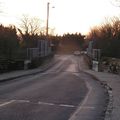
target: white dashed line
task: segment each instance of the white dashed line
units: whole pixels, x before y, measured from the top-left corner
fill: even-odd
[[[0,107],[2,107],[12,103],[16,101],[14,100],[10,100],[12,101],[5,102],[1,104],[0,103]]]
[[[14,101],[22,103],[29,103],[31,101],[27,100],[14,100]]]
[[[66,107],[70,108],[77,107],[73,105],[61,104],[56,104],[52,103],[40,102],[39,100],[38,104],[45,105],[53,106]]]
[[[77,107],[77,106],[65,104],[57,104],[53,103],[43,102],[40,101],[33,104],[43,105],[52,106],[64,107],[69,108],[73,108]],[[10,100],[12,101],[5,102],[1,104],[0,103],[0,107],[13,103],[13,102],[18,103],[34,103],[28,100]]]
[[[77,106],[72,105],[60,104],[59,106],[63,107],[67,107],[72,108]]]
[[[81,108],[84,109],[93,109],[94,111],[95,107],[91,106],[85,106]]]
[[[52,103],[41,102],[39,100],[38,104],[47,105],[49,105],[52,106],[56,104]]]

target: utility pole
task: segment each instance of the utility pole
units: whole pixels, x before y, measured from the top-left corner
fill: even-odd
[[[49,25],[49,5],[50,3],[48,1],[47,6],[47,15],[46,28],[46,36],[48,39],[48,35]]]

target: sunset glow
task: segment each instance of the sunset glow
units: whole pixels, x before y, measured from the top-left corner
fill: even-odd
[[[120,10],[120,8],[113,5],[110,0],[51,0],[50,3],[50,11],[49,26],[52,26],[50,27],[55,28],[55,32],[56,34],[71,33],[79,32],[83,34],[85,34],[89,31],[91,27],[101,24],[105,19],[105,17],[119,16]],[[3,13],[0,14],[0,23],[5,24],[13,24],[19,27],[20,20],[23,14],[27,14],[34,17],[34,16],[39,18],[41,20],[45,21],[44,24],[45,26],[46,24],[46,12],[47,14],[46,8],[48,0],[1,0],[1,8],[3,12]],[[55,8],[53,9],[52,7],[54,6]]]

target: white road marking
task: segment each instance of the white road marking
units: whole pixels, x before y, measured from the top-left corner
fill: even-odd
[[[0,103],[0,107],[2,107],[12,103],[16,101],[14,100],[10,100],[12,101],[5,102],[1,104]]]
[[[90,94],[92,90],[92,88],[86,80],[87,89],[88,87],[89,90],[85,98],[82,103],[81,108],[82,110],[82,108],[85,104],[87,101]]]
[[[52,103],[41,102],[39,100],[38,104],[47,105],[49,105],[52,106],[56,104]]]
[[[38,104],[51,106],[55,106],[66,107],[70,108],[77,107],[73,105],[61,104],[56,104],[52,103],[40,102],[39,100]]]
[[[62,107],[73,108],[78,107],[74,105],[64,104],[57,104],[53,103],[43,102],[40,101],[35,103],[28,100],[10,100],[12,101],[5,102],[1,104],[0,103],[0,107],[10,104],[14,102],[15,103],[32,103],[41,105],[54,106]]]
[[[65,107],[72,108],[77,106],[71,105],[61,104],[58,106]]]
[[[16,102],[25,103],[29,103],[31,101],[27,100],[13,100]]]
[[[91,106],[83,106],[82,109],[95,109],[95,107]]]
[[[69,119],[70,120],[75,120],[77,115],[81,110],[82,109],[86,109],[84,108],[89,109],[96,109],[94,107],[90,106],[85,106],[85,105],[88,100],[90,94],[92,90],[92,88],[86,80],[87,89],[88,87],[89,90],[85,98],[82,103],[83,104],[78,105],[81,107],[78,107],[78,108]]]

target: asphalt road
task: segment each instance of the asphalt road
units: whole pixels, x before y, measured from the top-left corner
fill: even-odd
[[[79,120],[102,120],[104,115],[103,113],[105,105],[106,105],[106,94],[104,89],[100,84],[98,81],[94,80],[94,78],[93,77],[82,72],[83,69],[87,69],[87,65],[84,62],[83,58],[81,57],[70,55],[64,55],[60,56],[56,56],[56,59],[59,59],[59,62],[44,72],[36,75],[28,76],[20,78],[5,82],[0,83],[0,120],[77,120],[79,116]]]

